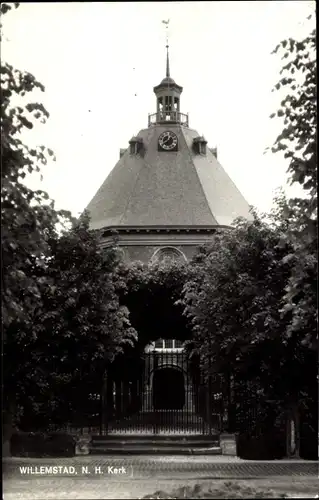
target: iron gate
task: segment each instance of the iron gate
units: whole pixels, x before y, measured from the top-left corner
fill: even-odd
[[[221,431],[223,411],[222,404],[223,399],[220,385],[212,377],[205,381],[201,375],[198,363],[188,357],[182,349],[156,349],[142,354],[138,359],[123,357],[117,360],[108,371],[103,390],[101,424],[100,433],[105,434],[186,434],[213,435]]]

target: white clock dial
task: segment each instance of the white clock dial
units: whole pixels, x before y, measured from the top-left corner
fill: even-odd
[[[168,151],[176,148],[178,140],[176,135],[173,132],[167,131],[161,134],[158,141],[161,148]]]

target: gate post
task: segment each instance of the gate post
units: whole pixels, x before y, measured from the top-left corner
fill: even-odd
[[[100,419],[99,417],[100,422],[100,426],[99,432],[101,436],[103,433],[103,426],[105,415],[105,401],[106,397],[107,377],[107,372],[105,371],[103,375],[102,382],[100,397]]]
[[[226,379],[227,402],[227,407],[228,419],[227,426],[228,428],[226,432],[231,433],[235,432],[236,428],[236,414],[234,394],[234,377],[232,376],[230,371],[227,372]]]
[[[206,392],[207,392],[206,398],[207,410],[208,414],[207,415],[207,420],[209,428],[209,436],[213,435],[212,434],[212,372],[212,363],[211,356],[209,356],[208,377]]]
[[[105,428],[105,434],[108,434],[109,426],[109,421],[112,420],[114,408],[114,396],[113,394],[114,390],[113,376],[109,373],[107,373],[106,388],[106,396],[105,401],[106,405],[105,412],[105,418],[104,422]]]
[[[213,435],[212,434],[212,392],[212,376],[210,372],[209,376],[208,385],[208,398],[209,398],[208,402],[209,416],[208,414],[209,420],[208,418],[209,430],[209,436]]]
[[[299,458],[300,446],[300,420],[298,408],[297,404],[290,406],[287,412],[286,421],[286,454],[287,458]]]

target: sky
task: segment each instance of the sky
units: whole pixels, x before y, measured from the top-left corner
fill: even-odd
[[[309,32],[306,18],[315,8],[315,1],[295,1],[141,2],[25,3],[3,18],[2,59],[17,68],[31,72],[46,88],[40,99],[50,113],[49,122],[33,129],[24,139],[30,144],[42,144],[54,150],[57,159],[42,169],[43,181],[36,177],[28,181],[30,186],[46,190],[58,207],[72,211],[75,216],[86,207],[119,158],[119,148],[126,148],[131,137],[147,126],[148,114],[156,112],[156,101],[153,89],[165,75],[165,26],[161,21],[169,19],[170,69],[175,81],[184,88],[181,98],[181,111],[189,114],[190,126],[207,139],[209,147],[217,147],[219,160],[248,202],[261,211],[270,211],[276,188],[287,184],[287,161],[277,154],[264,154],[265,149],[273,144],[283,124],[269,117],[278,107],[281,97],[270,91],[277,82],[283,61],[271,52],[280,41],[288,37],[301,38]]]

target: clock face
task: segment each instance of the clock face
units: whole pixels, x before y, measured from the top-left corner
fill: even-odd
[[[176,150],[177,145],[178,141],[177,137],[174,133],[170,131],[166,131],[161,134],[158,141],[160,148],[167,151],[173,150]]]

